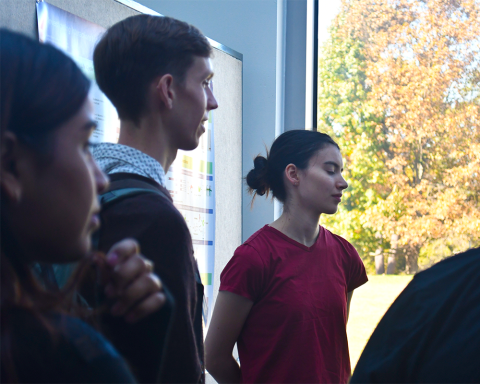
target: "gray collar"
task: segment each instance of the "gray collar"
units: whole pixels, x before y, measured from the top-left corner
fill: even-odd
[[[165,173],[163,168],[157,160],[134,148],[120,144],[108,143],[95,144],[92,150],[92,154],[102,170],[108,175],[116,173],[130,173],[150,178],[165,188]]]

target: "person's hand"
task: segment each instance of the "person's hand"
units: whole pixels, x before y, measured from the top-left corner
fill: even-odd
[[[162,289],[162,285],[160,279],[153,272],[153,263],[141,255],[138,243],[132,239],[126,239],[112,246],[106,257],[106,261],[102,263],[98,263],[101,269],[105,295],[111,301],[110,313],[115,316],[124,316],[126,321],[133,323],[158,310],[165,304],[166,299]]]

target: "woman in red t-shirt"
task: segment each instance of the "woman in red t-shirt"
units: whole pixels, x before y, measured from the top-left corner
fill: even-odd
[[[254,168],[247,174],[247,183],[252,193],[262,195],[270,193],[284,205],[283,213],[277,220],[259,230],[240,246],[221,274],[220,290],[206,340],[206,368],[219,383],[346,383],[350,375],[350,365],[346,332],[349,305],[353,290],[367,281],[365,269],[354,247],[340,237],[318,225],[321,214],[332,214],[336,212],[343,192],[348,186],[342,175],[343,164],[338,145],[326,134],[304,130],[287,131],[275,140],[267,158],[258,155],[254,161]],[[231,353],[237,342],[241,368]]]

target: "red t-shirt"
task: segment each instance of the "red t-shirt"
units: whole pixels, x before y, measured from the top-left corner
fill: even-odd
[[[351,372],[346,331],[347,313],[346,294],[368,281],[365,268],[357,252],[349,242],[321,227],[316,243],[310,247],[304,246],[268,225],[258,231],[239,247],[221,274],[220,291],[228,291],[242,296],[254,302],[237,342],[243,383],[347,383]]]

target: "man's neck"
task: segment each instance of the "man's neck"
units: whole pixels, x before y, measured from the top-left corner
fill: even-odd
[[[168,134],[166,135],[160,120],[147,116],[141,118],[138,124],[131,121],[121,120],[120,129],[120,134],[118,143],[124,145],[134,148],[148,155],[158,161],[166,173],[176,157],[178,149],[173,147],[169,140]]]

